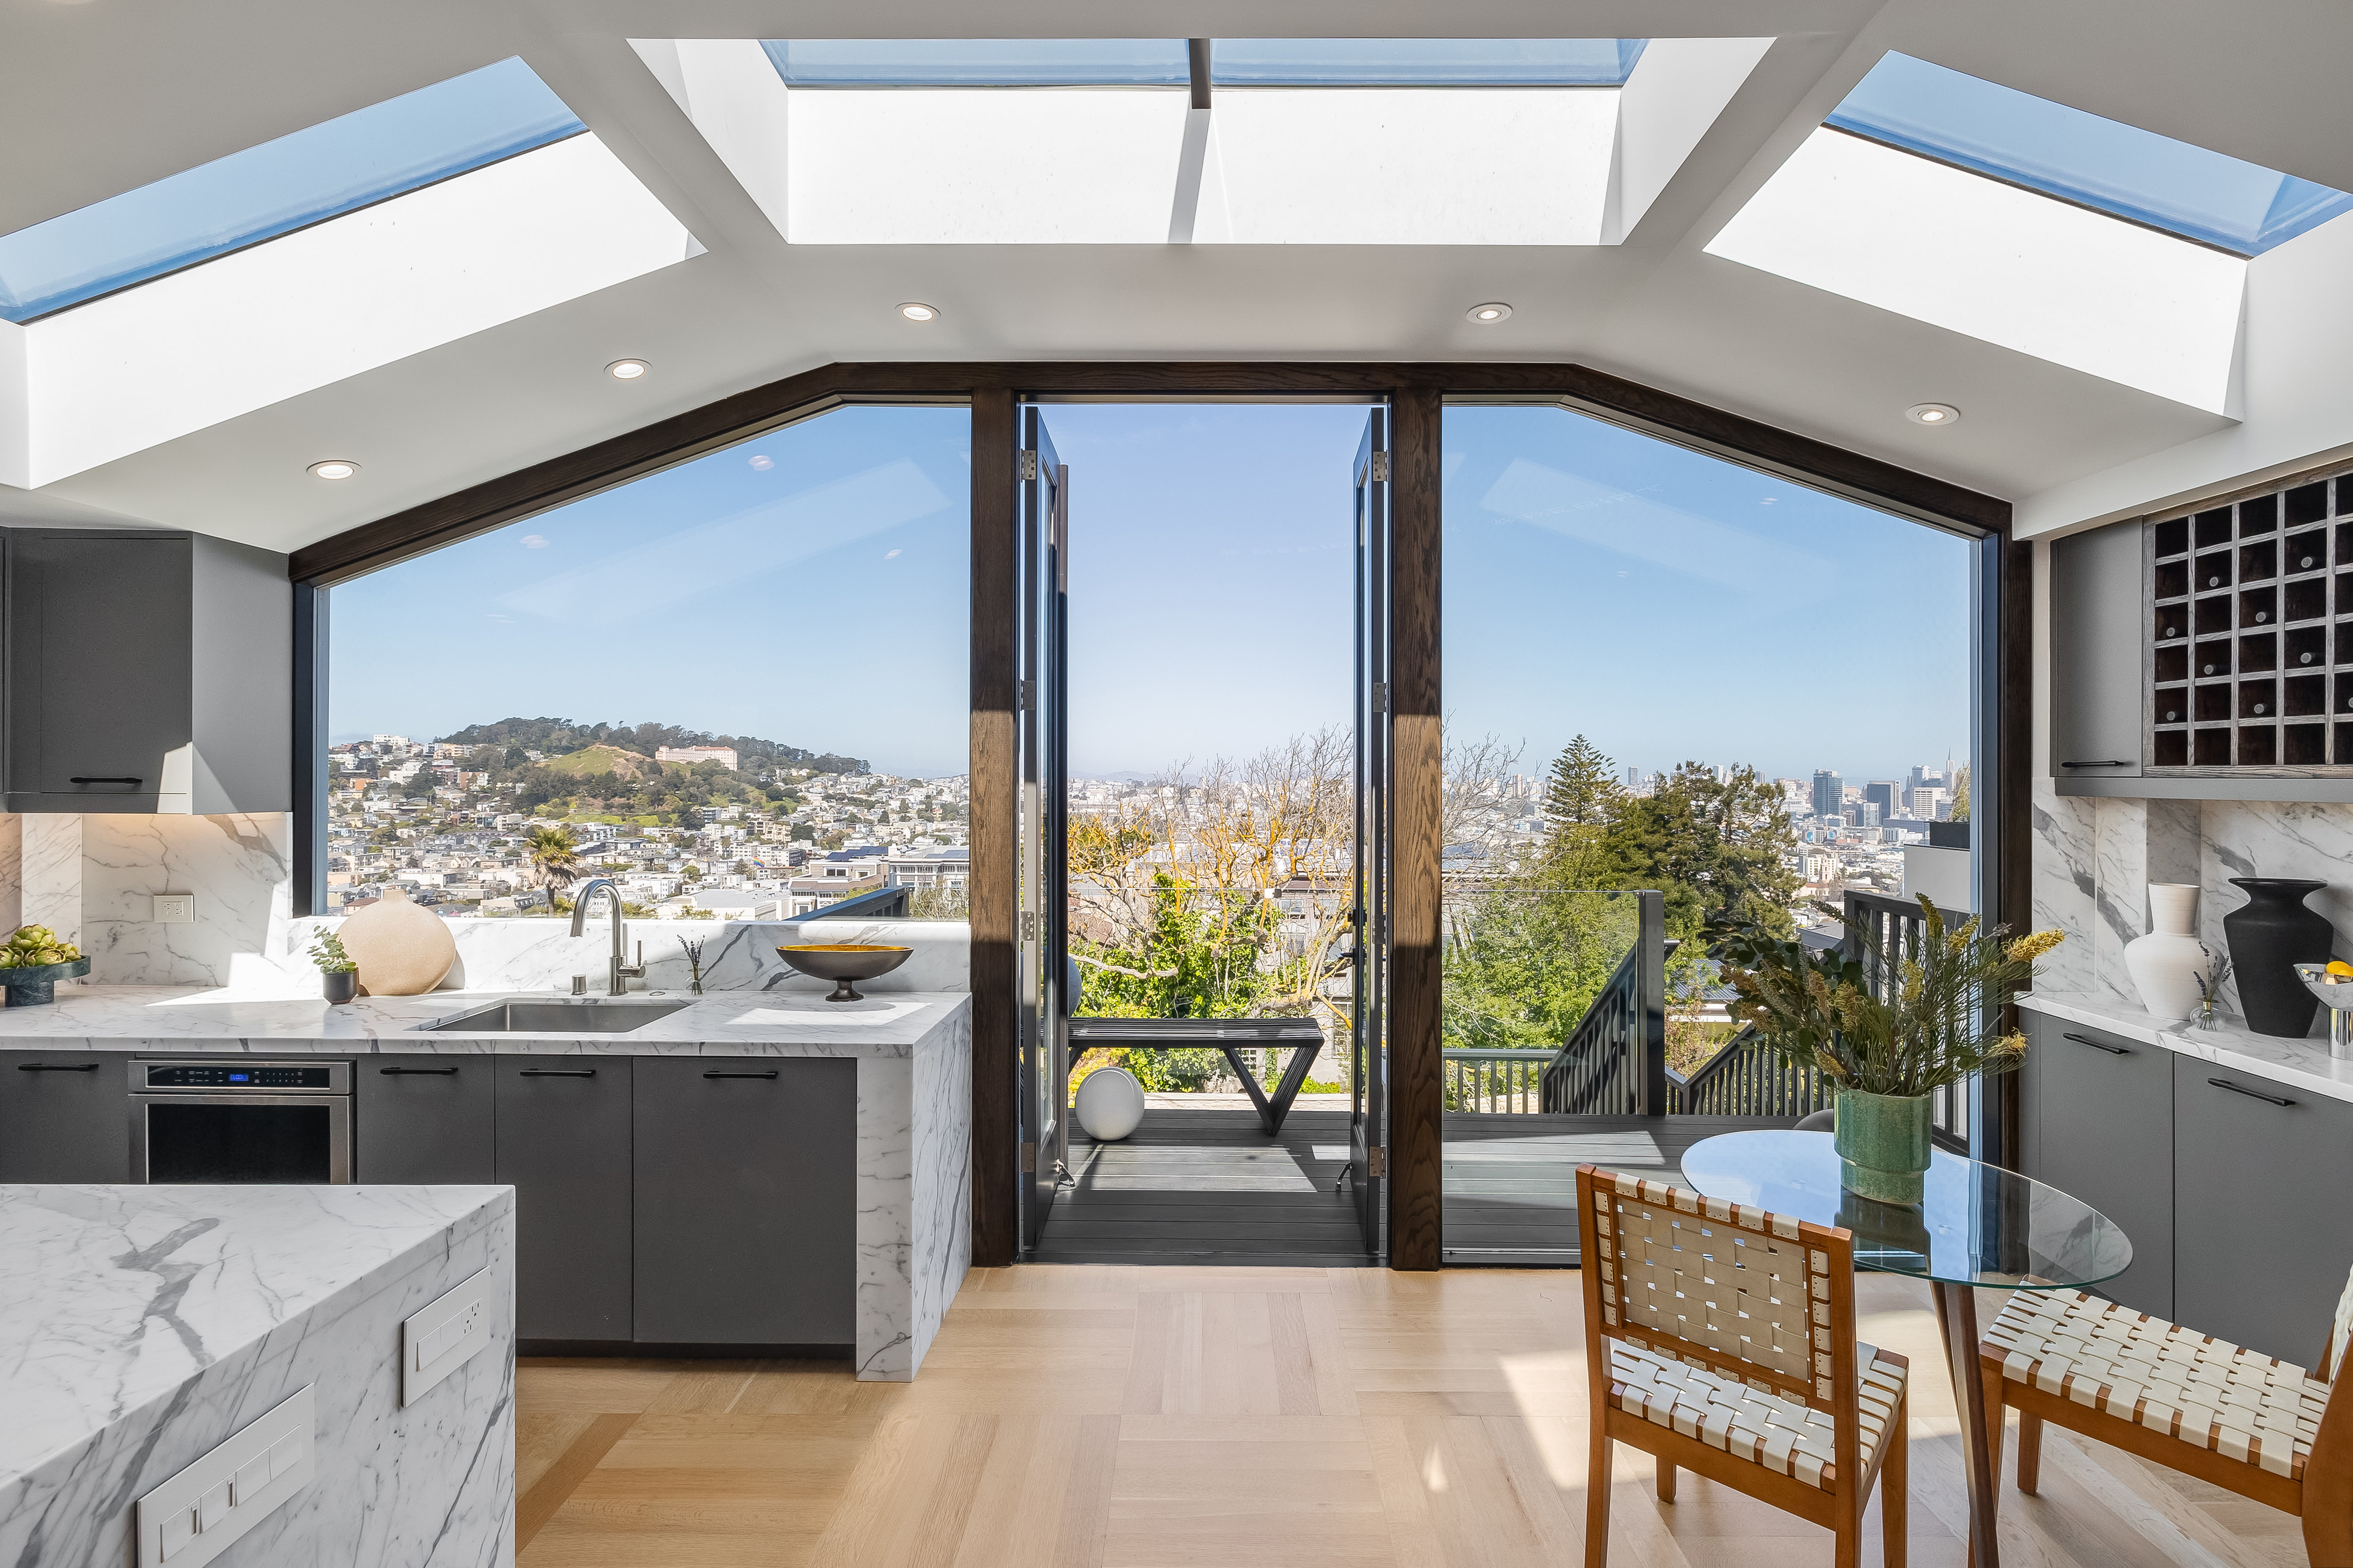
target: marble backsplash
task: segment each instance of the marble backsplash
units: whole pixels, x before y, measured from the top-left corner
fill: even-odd
[[[2138,1001],[2123,962],[2123,946],[2150,930],[2146,889],[2149,882],[2189,882],[2201,888],[2197,933],[2211,949],[2224,950],[2223,917],[2245,903],[2244,892],[2230,885],[2232,877],[2295,877],[2329,884],[2306,900],[2337,928],[2338,955],[2353,954],[2353,805],[2305,803],[2200,802],[2060,796],[2046,784],[2039,785],[2033,800],[2033,924],[2065,929],[2070,938],[2043,961],[2043,988]],[[2237,1010],[2235,984],[2225,986],[2225,1010]],[[2326,1030],[2326,1013],[2316,1016],[2315,1028]]]

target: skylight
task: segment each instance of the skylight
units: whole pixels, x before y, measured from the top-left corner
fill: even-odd
[[[2353,195],[1898,53],[1886,54],[1828,119],[1830,126],[2244,256],[2258,255],[2353,208]]]
[[[1645,39],[1219,39],[1211,44],[1211,79],[1215,86],[1546,87],[1623,86],[1643,52]]]
[[[520,58],[511,58],[255,146],[0,237],[0,319],[22,323],[580,133],[586,127]]]
[[[1190,82],[1187,40],[1179,39],[859,39],[764,40],[763,47],[785,83],[791,88],[1184,86]]]

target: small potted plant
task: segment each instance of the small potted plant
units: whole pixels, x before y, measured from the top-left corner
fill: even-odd
[[[1890,959],[1867,927],[1854,928],[1871,964],[1836,950],[1820,951],[1746,927],[1715,929],[1712,944],[1737,996],[1728,1008],[1734,1018],[1757,1029],[1759,1045],[1797,1064],[1817,1068],[1834,1089],[1835,1137],[1844,1186],[1860,1196],[1896,1204],[1919,1204],[1929,1163],[1932,1092],[1976,1074],[2014,1069],[2027,1047],[2023,1035],[1989,1033],[1985,1026],[2035,974],[2035,960],[2063,939],[2055,929],[2009,940],[2004,928],[1981,929],[1974,918],[1948,932],[1939,911],[1923,897],[1925,925],[1917,947]],[[1873,973],[1893,978],[1893,984],[1872,985]]]
[[[309,955],[321,972],[323,997],[331,1005],[347,1004],[354,1000],[357,991],[357,963],[346,952],[338,935],[332,931],[320,931],[309,951]]]

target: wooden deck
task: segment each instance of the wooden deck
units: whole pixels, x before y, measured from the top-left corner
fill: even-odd
[[[1154,1107],[1135,1133],[1117,1143],[1099,1144],[1074,1133],[1071,1154],[1073,1182],[1057,1197],[1033,1262],[1105,1265],[1253,1264],[1289,1267],[1360,1267],[1371,1264],[1346,1184],[1347,1119],[1345,1110],[1293,1110],[1281,1134],[1269,1138],[1250,1110]],[[1673,1174],[1684,1149],[1705,1136],[1751,1127],[1784,1127],[1787,1120],[1719,1117],[1617,1118],[1451,1113],[1445,1118],[1445,1258],[1455,1265],[1564,1266],[1576,1261],[1575,1169],[1584,1160],[1644,1173]]]

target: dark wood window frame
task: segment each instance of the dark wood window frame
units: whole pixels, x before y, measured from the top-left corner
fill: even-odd
[[[296,910],[322,907],[325,775],[315,754],[323,737],[325,589],[791,424],[853,405],[966,404],[972,412],[970,744],[974,1030],[973,1259],[976,1267],[1010,1264],[1018,1253],[1014,985],[1016,780],[1013,640],[1016,409],[1018,399],[1388,400],[1394,411],[1395,640],[1392,702],[1396,719],[1389,1163],[1391,1267],[1432,1269],[1441,1259],[1442,1104],[1439,923],[1440,425],[1446,403],[1552,404],[1909,518],[1976,542],[1973,774],[1979,904],[2021,931],[2030,919],[2028,788],[2031,547],[2013,542],[2008,501],[1575,363],[944,363],[832,364],[765,384],[322,540],[293,553],[289,569],[312,612],[297,644],[297,732]],[[1975,1115],[1979,1155],[2010,1163],[2017,1122],[2015,1075],[1997,1079]]]

